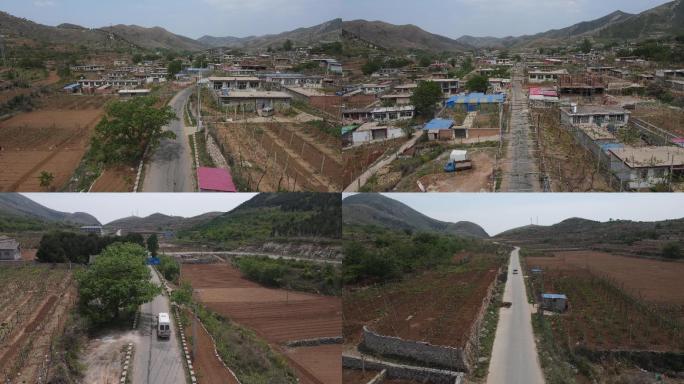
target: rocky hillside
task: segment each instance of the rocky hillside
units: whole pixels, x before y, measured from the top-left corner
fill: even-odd
[[[344,225],[371,225],[398,230],[410,230],[416,232],[431,232],[479,238],[489,238],[487,232],[479,225],[469,222],[452,223],[435,220],[417,211],[402,203],[379,194],[358,194],[344,198],[342,212]]]
[[[135,25],[115,25],[115,26],[103,28],[101,30],[115,35],[140,47],[147,49],[164,49],[186,51],[200,51],[208,48],[208,46],[201,42],[184,36],[174,34],[161,27],[157,27],[147,28]]]

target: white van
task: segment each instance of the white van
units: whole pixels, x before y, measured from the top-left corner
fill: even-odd
[[[157,338],[170,338],[171,333],[169,313],[159,313],[157,320]]]

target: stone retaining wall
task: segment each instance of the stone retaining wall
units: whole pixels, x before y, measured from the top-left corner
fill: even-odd
[[[455,347],[433,345],[427,342],[407,340],[397,337],[380,335],[370,330],[368,327],[364,326],[363,333],[363,346],[367,349],[379,355],[405,357],[420,362],[455,370],[467,372],[468,366],[463,348]]]
[[[403,379],[434,384],[459,384],[463,383],[464,373],[456,372],[397,364],[373,359],[367,359],[343,354],[342,359],[342,364],[344,368],[361,370],[366,369],[378,371],[386,370],[386,377],[389,379]]]
[[[287,342],[286,346],[294,348],[297,347],[311,347],[323,345],[327,345],[342,344],[343,342],[343,337],[321,337],[323,338],[308,339],[298,340]]]

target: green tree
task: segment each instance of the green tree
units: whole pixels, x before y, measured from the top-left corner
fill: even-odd
[[[581,52],[586,53],[590,53],[593,47],[592,43],[591,42],[588,38],[584,38],[584,39],[581,44],[580,47]]]
[[[132,56],[132,61],[134,64],[138,64],[142,62],[143,60],[143,55],[139,53],[137,53]]]
[[[375,60],[368,60],[362,67],[362,72],[366,75],[370,75],[378,71],[382,68],[382,64],[379,61]]]
[[[430,118],[434,116],[436,105],[442,100],[443,94],[440,85],[431,81],[427,81],[419,84],[411,97],[411,104],[416,107],[416,112],[420,115]]]
[[[489,86],[489,81],[487,77],[482,75],[473,76],[467,81],[466,86],[467,89],[472,92],[482,92],[482,93],[486,92]]]
[[[431,65],[433,62],[433,61],[432,57],[428,56],[423,56],[419,58],[419,66],[423,67],[427,67]]]
[[[193,67],[198,68],[207,68],[208,64],[208,60],[206,56],[207,55],[200,55],[196,57],[195,57],[193,61]]]
[[[40,183],[40,186],[47,189],[50,187],[54,180],[54,174],[46,171],[42,171],[39,176],[38,178]]]
[[[182,70],[182,62],[179,60],[174,60],[170,62],[168,66],[169,78],[174,78],[176,74],[180,73]]]
[[[284,42],[283,46],[283,50],[286,51],[291,51],[293,48],[293,44],[291,40],[289,39],[288,39]]]
[[[118,243],[108,247],[99,255],[88,269],[76,272],[76,279],[78,283],[80,309],[87,317],[97,324],[105,323],[120,319],[122,314],[130,315],[142,304],[150,301],[161,292],[161,288],[151,282],[150,271],[145,264],[146,250],[138,244]]]
[[[677,259],[684,258],[682,251],[681,245],[677,242],[671,242],[662,247],[662,257],[670,259]]]
[[[151,234],[153,235],[149,236],[146,242],[147,248],[150,253],[153,257],[157,257],[158,248],[159,250],[158,238],[156,234]]]
[[[175,134],[170,131],[164,131],[163,127],[176,119],[176,113],[169,107],[155,107],[159,99],[152,97],[142,97],[126,101],[117,101],[110,104],[106,107],[106,115],[97,126],[92,141],[93,154],[98,161],[107,164],[129,164],[138,160],[142,157],[146,147],[155,148],[162,139],[175,139]]]

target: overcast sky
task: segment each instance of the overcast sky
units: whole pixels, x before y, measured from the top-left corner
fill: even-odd
[[[667,2],[662,0],[416,0],[127,0],[0,0],[0,10],[45,24],[56,25],[66,22],[91,27],[99,27],[117,24],[135,24],[148,27],[161,26],[176,33],[196,38],[206,35],[240,37],[273,33],[316,25],[334,18],[380,20],[396,24],[415,24],[431,32],[455,38],[465,34],[479,36],[503,36],[539,33],[547,30],[566,27],[578,22],[599,18],[619,9],[625,12],[637,13]]]
[[[250,193],[228,194],[193,193],[184,194],[180,193],[153,194],[145,193],[139,194],[117,193],[76,194],[70,193],[24,193],[23,195],[42,205],[55,210],[72,213],[77,212],[86,212],[96,217],[102,224],[106,224],[117,219],[133,216],[145,217],[155,213],[160,213],[173,216],[191,217],[210,212],[226,212],[231,210],[256,195]]]
[[[599,221],[607,221],[612,218],[639,221],[654,221],[684,218],[684,194],[613,194],[609,193],[595,194],[562,194],[558,193],[546,194],[452,194],[446,193],[422,194],[396,193],[384,195],[399,201],[432,218],[449,222],[470,221],[480,225],[491,235],[495,235],[506,230],[530,224],[531,220],[540,225],[552,225],[569,218],[577,217]]]

